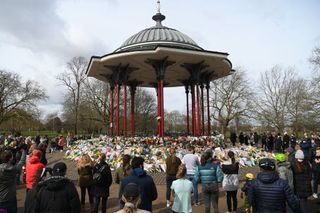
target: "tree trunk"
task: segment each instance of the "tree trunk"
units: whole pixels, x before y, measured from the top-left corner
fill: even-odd
[[[78,126],[78,111],[79,105],[80,89],[80,85],[78,85],[77,92],[76,102],[76,106],[74,107],[76,107],[75,112],[75,133],[77,136]]]

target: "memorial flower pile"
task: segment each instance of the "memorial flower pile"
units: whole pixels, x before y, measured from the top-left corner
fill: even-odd
[[[151,173],[154,172],[164,172],[166,168],[165,160],[168,153],[168,147],[175,146],[177,149],[177,155],[181,160],[187,152],[186,148],[188,144],[193,144],[195,147],[195,152],[200,157],[203,152],[213,145],[206,141],[215,141],[215,146],[218,146],[212,150],[213,153],[216,158],[221,161],[225,160],[229,150],[235,151],[237,160],[242,167],[251,167],[257,164],[258,160],[265,157],[275,158],[274,154],[266,152],[251,146],[234,147],[229,149],[225,148],[220,136],[216,136],[210,140],[208,137],[190,137],[168,138],[160,139],[156,137],[151,138],[151,137],[146,138],[138,137],[131,138],[111,137],[102,136],[99,138],[84,140],[79,140],[66,151],[65,158],[68,159],[78,161],[83,154],[88,154],[93,159],[97,159],[100,153],[105,153],[107,157],[107,161],[113,170],[121,166],[122,154],[128,154],[131,156],[142,156],[145,160],[145,170]]]

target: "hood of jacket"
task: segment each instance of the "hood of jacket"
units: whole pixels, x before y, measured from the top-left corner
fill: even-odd
[[[239,166],[238,163],[232,164],[231,165],[231,161],[225,161],[224,163],[223,161],[222,168],[223,173],[228,174],[238,174],[239,170]]]
[[[64,187],[65,187],[66,184],[71,182],[68,178],[61,176],[52,176],[43,181],[39,182],[38,187],[45,187],[47,190],[52,191],[57,191]]]
[[[31,156],[28,161],[28,163],[33,164],[41,163],[40,162],[40,158],[36,156]]]
[[[257,177],[257,179],[264,183],[272,183],[279,179],[279,177],[278,172],[274,171],[269,171],[271,172],[267,171],[269,172],[260,172]]]
[[[133,168],[133,173],[134,175],[139,177],[146,176],[146,171],[145,173],[144,169],[140,168],[135,168],[134,170]]]
[[[281,162],[283,163],[278,163],[278,167],[285,167],[289,169],[290,169],[291,165],[290,162]]]

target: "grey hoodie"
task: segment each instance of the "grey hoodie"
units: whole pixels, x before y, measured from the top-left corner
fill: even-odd
[[[281,163],[278,163],[278,168],[277,170],[279,174],[279,178],[284,180],[288,181],[289,188],[290,187],[293,191],[294,186],[293,185],[293,173],[292,171],[290,162],[285,162]]]

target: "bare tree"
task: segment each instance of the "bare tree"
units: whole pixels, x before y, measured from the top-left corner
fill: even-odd
[[[156,100],[154,96],[144,89],[140,88],[137,88],[135,98],[135,112],[136,130],[139,131],[146,133],[149,132],[156,132],[156,115],[157,117],[156,111],[157,107],[156,106]]]
[[[313,107],[312,118],[314,118],[315,119],[317,124],[320,124],[320,47],[315,47],[309,60],[312,65],[313,65],[314,69],[314,71],[311,82],[311,92],[312,96],[311,97],[312,101],[311,103]]]
[[[315,70],[319,70],[320,72],[320,47],[315,47],[312,52],[312,54],[310,58],[309,59],[310,63],[313,65]]]
[[[47,115],[46,114],[45,120],[45,124],[44,124],[47,130],[51,129],[53,131],[61,132],[62,128],[62,122],[60,118],[59,117],[57,112],[53,112],[55,113],[51,113]]]
[[[90,79],[92,80],[87,79],[85,82],[85,86],[83,94],[83,102],[85,102],[94,113],[91,113],[87,111],[82,112],[84,113],[83,118],[84,116],[87,120],[91,120],[99,122],[101,125],[101,129],[102,129],[106,130],[103,132],[106,132],[108,127],[107,126],[109,120],[110,110],[110,92],[111,92],[109,84],[106,83],[95,79]]]
[[[296,79],[291,82],[288,104],[287,108],[289,114],[291,118],[290,118],[292,125],[296,131],[300,130],[300,129],[305,127],[307,122],[308,122],[308,117],[309,113],[312,109],[311,98],[310,89],[310,85],[308,81],[300,78],[301,79]]]
[[[31,111],[35,109],[38,102],[47,98],[44,89],[40,87],[38,83],[34,81],[28,80],[25,82],[23,82],[18,74],[1,70],[0,71],[0,124],[14,117],[18,116],[19,112],[26,111]],[[17,109],[23,109],[22,111]]]
[[[70,95],[65,97],[71,97],[72,109],[74,112],[74,131],[76,135],[78,131],[79,103],[80,105],[80,94],[83,84],[87,77],[85,73],[87,66],[88,62],[87,61],[84,57],[74,57],[68,62],[67,63],[67,69],[65,72],[58,75],[57,78],[63,85],[67,87],[67,88]]]
[[[166,123],[167,128],[171,131],[178,132],[176,131],[181,131],[185,130],[183,129],[185,122],[185,115],[184,115],[180,112],[177,110],[173,110],[173,111],[165,113],[165,117]]]
[[[212,116],[214,120],[218,121],[219,125],[220,125],[222,134],[225,134],[229,125],[230,121],[240,117],[248,116],[249,112],[252,107],[253,100],[254,98],[254,94],[246,77],[245,72],[238,68],[238,71],[231,75],[224,78],[218,79],[211,83],[210,95],[211,99],[210,103],[212,108]]]
[[[284,128],[289,122],[288,106],[292,92],[293,85],[295,73],[292,69],[289,68],[285,70],[279,66],[275,66],[270,70],[268,70],[261,74],[261,78],[259,88],[260,90],[258,95],[259,99],[256,103],[258,119],[260,119],[264,121],[268,124],[275,127],[280,131],[283,131]]]

